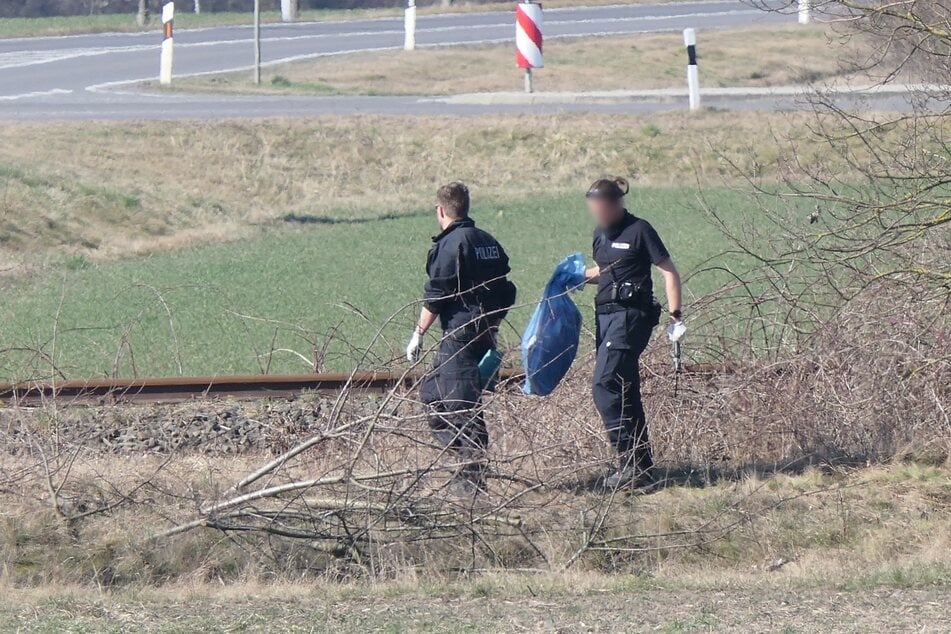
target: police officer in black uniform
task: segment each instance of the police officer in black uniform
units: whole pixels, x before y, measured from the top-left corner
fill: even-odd
[[[420,387],[421,400],[426,404],[430,426],[438,442],[447,447],[465,466],[460,472],[458,482],[475,492],[482,488],[488,434],[480,409],[482,387],[478,365],[494,346],[499,324],[515,300],[516,288],[506,277],[510,271],[508,257],[496,238],[476,227],[469,215],[470,198],[467,186],[454,181],[437,191],[436,215],[442,233],[433,238],[434,245],[428,255],[426,270],[428,278],[424,288],[423,308],[406,351],[408,360],[413,363],[418,360],[423,336],[435,321],[439,320],[443,333],[432,369],[428,372]]]
[[[630,187],[624,178],[598,180],[591,185],[586,195],[589,210],[597,223],[593,238],[594,266],[586,271],[587,282],[597,283],[596,308],[596,339],[597,353],[593,381],[593,398],[619,457],[618,471],[604,480],[604,487],[611,490],[623,487],[647,487],[653,484],[652,455],[640,392],[639,357],[648,345],[653,328],[659,323],[662,308],[653,295],[651,267],[656,266],[664,276],[670,319],[681,321],[681,284],[679,274],[661,238],[648,222],[631,214],[623,204]]]

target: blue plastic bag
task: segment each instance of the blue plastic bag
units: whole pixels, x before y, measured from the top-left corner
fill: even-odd
[[[542,299],[536,308],[522,337],[521,348],[523,365],[526,375],[523,393],[543,396],[551,393],[567,373],[577,353],[582,321],[581,313],[567,292],[577,290],[585,281],[585,261],[582,253],[575,253],[559,263],[545,289]]]

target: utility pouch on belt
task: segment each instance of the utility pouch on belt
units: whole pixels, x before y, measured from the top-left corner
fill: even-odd
[[[646,306],[651,300],[642,285],[629,281],[612,284],[612,302],[626,307],[639,308]]]

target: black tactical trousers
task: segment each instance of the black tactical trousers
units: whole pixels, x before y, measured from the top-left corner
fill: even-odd
[[[659,311],[630,309],[617,312],[597,315],[597,352],[593,383],[593,398],[613,445],[618,452],[622,468],[633,466],[642,470],[651,469],[653,462],[645,415],[641,399],[639,373],[639,357],[647,346],[654,326],[658,323]]]
[[[437,441],[455,453],[461,460],[479,460],[484,458],[489,439],[485,423],[481,411],[481,397],[482,391],[478,365],[491,346],[491,337],[484,333],[481,337],[445,335],[440,344],[433,367],[423,380],[420,389],[421,400],[426,404],[430,426]]]

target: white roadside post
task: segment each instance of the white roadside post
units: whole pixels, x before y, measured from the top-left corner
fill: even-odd
[[[684,29],[684,40],[688,55],[687,78],[689,98],[689,106],[690,110],[698,110],[700,107],[700,91],[696,50],[696,34],[693,28]]]
[[[410,51],[415,49],[416,45],[416,32],[417,10],[415,0],[408,0],[404,16],[404,30],[405,34],[404,41],[404,50]]]
[[[172,80],[173,54],[173,33],[174,11],[174,2],[171,1],[164,3],[162,12],[163,30],[163,39],[161,51],[160,76],[160,84],[165,85],[171,84]]]
[[[810,0],[798,0],[798,20],[799,24],[805,25],[809,24],[811,19],[810,12],[811,11]]]
[[[517,64],[519,68],[525,69],[525,93],[533,93],[532,69],[543,67],[543,37],[542,33],[543,23],[542,8],[540,4],[532,2],[521,2],[517,5],[516,14],[516,34]]]
[[[145,27],[149,22],[150,18],[150,14],[147,0],[139,0],[136,20],[139,27]]]
[[[261,83],[261,46],[260,23],[261,14],[260,7],[260,0],[254,0],[253,18],[254,26],[253,25],[254,48],[254,82],[256,85]]]
[[[201,4],[200,0],[194,0],[194,12],[196,15],[201,14]]]
[[[281,0],[281,6],[282,22],[295,22],[298,17],[298,4],[297,0]]]

